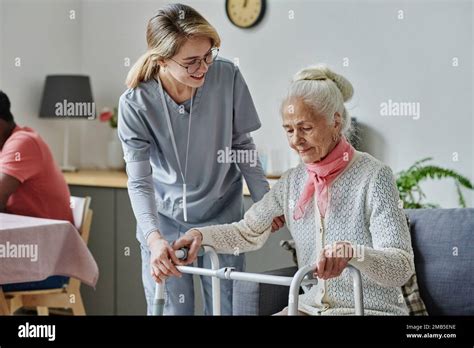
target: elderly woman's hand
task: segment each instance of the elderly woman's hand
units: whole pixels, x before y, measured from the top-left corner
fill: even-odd
[[[277,231],[282,228],[285,224],[285,219],[284,215],[280,215],[282,216],[275,217],[272,222],[272,227],[271,231],[272,233]]]
[[[314,277],[318,277],[325,280],[339,276],[347,266],[349,261],[351,260],[354,255],[354,250],[350,242],[337,242],[332,245],[326,246],[321,252],[318,262],[317,267],[313,275]]]
[[[187,259],[182,261],[186,264],[191,264],[197,258],[199,250],[201,246],[202,240],[202,235],[200,231],[196,229],[191,229],[173,243],[173,249],[178,250],[182,248],[189,248]]]

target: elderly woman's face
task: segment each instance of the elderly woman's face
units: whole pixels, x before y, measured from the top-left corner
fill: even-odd
[[[336,135],[339,140],[339,135],[341,127],[340,116],[336,113],[334,124],[328,124],[326,117],[322,115],[315,114],[313,110],[305,104],[301,98],[294,98],[285,102],[283,112],[283,126],[286,132],[290,147],[298,153],[303,162],[307,164],[317,162],[322,159],[335,147],[336,143],[333,139]]]

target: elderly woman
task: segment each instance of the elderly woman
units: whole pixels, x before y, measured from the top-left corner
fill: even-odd
[[[410,236],[403,210],[399,205],[399,197],[391,169],[367,153],[357,151],[351,146],[343,135],[350,127],[350,119],[343,103],[352,97],[353,89],[349,81],[322,65],[305,68],[297,73],[282,106],[283,124],[290,147],[298,153],[303,163],[297,167],[287,171],[265,196],[248,210],[242,220],[236,223],[204,227],[190,230],[174,244],[174,248],[191,247],[187,263],[194,261],[200,244],[212,246],[220,253],[246,252],[260,248],[270,235],[273,218],[284,214],[288,227],[295,242],[299,266],[317,262],[314,273],[319,279],[318,284],[300,295],[299,312],[304,315],[349,315],[355,313],[353,300],[351,276],[345,269],[349,263],[360,270],[362,275],[365,313],[369,315],[408,315],[408,310],[404,301],[401,288],[414,272],[413,254]],[[285,308],[278,314],[286,314]]]

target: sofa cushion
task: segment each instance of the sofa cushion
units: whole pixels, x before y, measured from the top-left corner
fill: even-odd
[[[415,268],[415,272],[405,284],[402,288],[402,292],[406,303],[409,310],[409,316],[424,316],[428,315],[428,312],[420,294],[419,289],[417,277],[417,271]],[[411,230],[410,221],[407,215],[406,216],[407,224],[409,229]]]
[[[406,210],[411,223],[412,242],[415,256],[415,263],[421,295],[430,315],[474,315],[474,309],[474,259],[474,209],[469,207],[464,209],[426,209]]]

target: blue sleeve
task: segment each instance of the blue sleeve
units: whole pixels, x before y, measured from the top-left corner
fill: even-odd
[[[269,184],[266,178],[257,154],[256,147],[250,134],[246,133],[244,134],[234,135],[232,149],[236,151],[246,151],[248,155],[244,156],[250,160],[244,163],[239,161],[238,166],[245,179],[253,201],[256,202],[260,201],[265,194],[270,190]]]
[[[119,102],[118,129],[118,135],[122,144],[128,179],[128,191],[133,211],[139,227],[143,234],[145,241],[151,233],[158,230],[158,215],[153,183],[152,170],[150,162],[150,149],[151,145],[149,133],[142,121],[139,115],[139,110],[128,102],[123,95]]]
[[[270,189],[262,168],[260,161],[258,159],[256,148],[252,138],[249,133],[260,128],[261,124],[253,101],[247,85],[238,67],[236,67],[234,79],[233,114],[233,133],[232,148],[237,151],[246,151],[248,155],[247,158],[252,160],[245,163],[237,163],[244,177],[254,202],[259,201]]]
[[[239,69],[236,66],[234,74],[233,116],[233,134],[240,134],[252,132],[260,128],[261,124],[253,101],[247,85]]]

